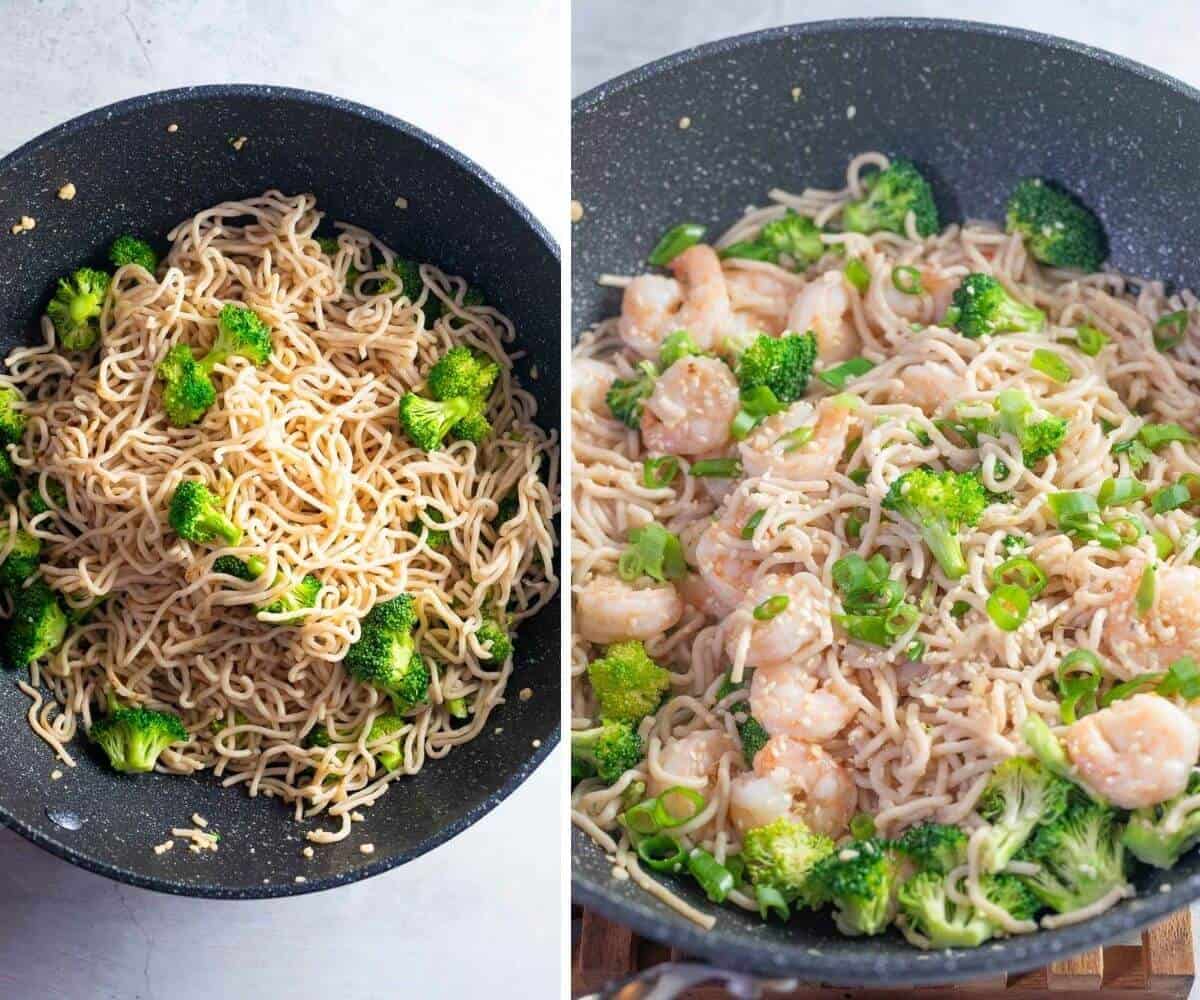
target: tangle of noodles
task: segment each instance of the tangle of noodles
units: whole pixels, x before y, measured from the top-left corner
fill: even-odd
[[[28,429],[13,458],[29,483],[61,482],[66,505],[30,519],[27,501],[9,511],[11,529],[20,517],[43,542],[43,577],[76,606],[108,596],[50,657],[32,667],[30,721],[66,764],[74,763],[66,745],[102,711],[106,695],[181,715],[191,739],[162,753],[159,769],[183,775],[209,768],[222,782],[290,802],[297,818],[328,813],[335,828],[308,834],[320,843],[345,837],[354,811],[379,799],[391,782],[477,736],[505,695],[513,665],[491,662],[475,636],[483,617],[506,608],[512,628],[538,611],[555,593],[553,517],[557,504],[557,436],[537,427],[535,399],[517,386],[505,347],[517,339],[512,324],[492,307],[464,304],[466,282],[423,264],[421,294],[404,295],[385,284],[394,253],[365,231],[339,223],[337,254],[325,256],[312,236],[323,218],[313,197],[269,191],[260,197],[217,205],[176,226],[158,279],[129,264],[114,275],[101,322],[101,347],[86,356],[62,354],[47,319],[44,345],[13,351],[5,380],[27,399]],[[364,735],[391,704],[381,692],[352,680],[340,664],[368,609],[405,591],[414,597],[419,617],[418,644],[433,673],[429,702],[411,714],[402,736],[403,765],[390,774],[373,757]],[[490,354],[502,367],[488,412],[496,430],[481,445],[454,441],[428,455],[410,446],[397,421],[397,401],[452,344],[468,344]],[[249,306],[272,327],[272,359],[260,368],[236,358],[217,370],[217,401],[193,427],[173,428],[165,420],[154,368],[170,345],[183,342],[202,352],[215,336],[217,312],[229,300]],[[165,508],[184,477],[202,477],[224,499],[225,511],[246,533],[239,547],[223,550],[182,542],[168,527]],[[252,608],[308,572],[324,584],[317,606],[299,620],[284,614],[256,616]],[[218,551],[261,555],[268,568],[251,584],[212,573]],[[425,529],[439,517],[451,544],[432,549]],[[464,697],[470,720],[452,721],[445,702]],[[316,725],[327,727],[330,746],[310,747],[306,739]],[[504,521],[497,507],[507,497],[517,512]]]
[[[802,671],[807,685],[777,693],[820,749],[810,763],[784,748],[771,759],[793,778],[818,765],[830,780],[798,808],[808,821],[820,805],[840,818],[825,831],[841,836],[855,811],[868,812],[884,837],[926,819],[978,830],[976,803],[995,765],[1026,750],[1018,729],[1030,713],[1060,723],[1052,674],[1066,652],[1086,648],[1102,656],[1112,680],[1125,680],[1181,654],[1200,652],[1200,602],[1175,601],[1177,620],[1135,625],[1131,607],[1143,568],[1157,557],[1150,531],[1116,550],[1071,540],[1058,528],[1045,500],[1053,491],[1096,491],[1107,477],[1133,475],[1129,456],[1111,450],[1148,422],[1175,422],[1200,431],[1200,343],[1194,331],[1170,352],[1156,349],[1154,323],[1165,314],[1197,306],[1192,293],[1167,294],[1161,282],[1047,268],[1031,258],[1020,236],[976,220],[921,238],[910,215],[907,234],[836,232],[842,206],[864,194],[864,170],[889,166],[881,153],[854,158],[843,190],[772,191],[770,206],[749,210],[714,246],[746,240],[790,210],[832,227],[821,236],[830,251],[801,274],[763,261],[725,258],[719,276],[694,273],[680,294],[720,302],[710,286],[724,283],[726,331],[803,332],[794,317],[798,297],[808,295],[807,321],[820,320],[818,370],[859,354],[875,366],[848,386],[858,404],[841,409],[823,401],[833,393],[815,378],[797,411],[813,426],[813,440],[790,462],[756,463],[754,437],[706,450],[690,439],[673,482],[657,489],[643,480],[643,460],[675,448],[646,446],[648,411],[638,432],[614,418],[604,398],[614,378],[632,378],[640,357],[612,317],[584,334],[573,363],[573,727],[595,726],[599,712],[586,667],[605,650],[587,632],[643,639],[649,655],[672,672],[669,696],[640,726],[646,758],[610,787],[594,777],[578,783],[573,794],[573,821],[597,840],[614,864],[644,883],[628,833],[617,821],[630,785],[643,781],[651,793],[677,784],[700,790],[708,803],[697,817],[670,832],[723,858],[741,847],[736,791],[751,780],[737,725],[749,712],[750,685],[716,697],[726,675],[741,680],[750,654],[752,609],[774,591],[787,591],[791,603],[780,616],[798,649],[780,670]],[[922,465],[965,471],[980,465],[985,486],[1012,499],[990,505],[977,526],[961,534],[970,570],[958,581],[942,575],[913,525],[882,508],[888,486],[901,474]],[[885,648],[848,640],[829,621],[840,610],[832,565],[849,552],[881,553],[921,614],[919,626]],[[1029,470],[1009,437],[967,447],[940,419],[989,403],[1004,388],[1021,389],[1043,410],[1070,421],[1058,452]],[[1175,554],[1158,568],[1158,596],[1197,589],[1200,577],[1189,565],[1200,546],[1194,516],[1181,509],[1156,515],[1148,497],[1200,467],[1198,451],[1178,442],[1156,450],[1137,471],[1147,496],[1123,509],[1170,539]],[[963,275],[991,273],[1017,298],[1046,312],[1047,330],[970,340],[940,323]],[[1012,534],[1050,581],[1017,632],[994,626],[984,608]],[[675,584],[613,583],[631,529],[654,521],[681,539],[689,573]],[[1037,374],[1029,362],[1038,348],[1053,348],[1073,370],[1065,384]],[[741,458],[737,479],[684,475],[698,457]],[[1075,348],[1075,327],[1086,322],[1111,339],[1094,358]],[[710,403],[737,383],[697,364],[695,378]],[[968,865],[955,873],[973,902],[980,899],[978,845],[973,839]],[[666,430],[678,437],[704,435],[695,395],[685,405],[689,419]],[[638,289],[647,310],[679,291],[655,277]],[[839,275],[850,256],[860,259],[872,277],[864,293]],[[924,291],[905,295],[892,282],[895,266],[915,268]],[[660,885],[658,893],[696,920],[694,907]],[[1004,915],[1002,929],[1019,934],[1038,925]],[[729,902],[757,910],[753,897],[731,892]],[[1082,915],[1088,916],[1123,897],[1114,891]],[[637,279],[607,275],[602,283],[625,288]],[[837,294],[819,302],[826,272]]]

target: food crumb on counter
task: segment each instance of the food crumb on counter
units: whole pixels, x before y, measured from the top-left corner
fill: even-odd
[[[28,215],[22,215],[16,224],[13,225],[10,230],[13,235],[17,235],[32,230],[36,227],[36,220]]]
[[[74,199],[77,193],[76,186],[71,182],[67,182],[57,191],[57,196],[60,200],[69,201]]]
[[[373,843],[365,843],[359,846],[360,853],[367,855],[372,855],[375,851],[375,847]]]
[[[174,846],[174,840],[169,839],[162,843],[154,846],[153,850],[156,855],[161,855],[171,850]]]
[[[572,200],[570,208],[570,218],[572,222],[578,222],[584,217],[584,208],[581,202],[577,200]]]

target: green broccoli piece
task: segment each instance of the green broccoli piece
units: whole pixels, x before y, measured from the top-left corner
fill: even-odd
[[[973,339],[981,336],[1017,332],[1037,332],[1045,326],[1045,314],[1035,307],[1025,305],[1012,297],[1004,286],[992,276],[981,273],[971,273],[964,278],[952,296],[952,313],[955,317],[954,326],[962,335]]]
[[[1043,263],[1058,267],[1097,271],[1107,256],[1107,242],[1103,226],[1094,214],[1068,193],[1039,179],[1024,179],[1017,185],[1006,206],[1006,231],[1021,233],[1033,257]]]
[[[129,234],[125,234],[117,238],[110,247],[109,254],[109,260],[116,269],[134,263],[153,275],[156,271],[159,260],[158,255],[150,244]]]
[[[456,346],[445,353],[430,369],[427,379],[429,389],[435,399],[442,401],[458,397],[483,400],[487,397],[499,377],[500,367],[495,361],[483,352],[463,346]]]
[[[600,726],[586,730],[576,730],[571,733],[571,754],[573,771],[585,768],[596,774],[604,783],[610,785],[617,781],[625,772],[634,767],[641,761],[644,752],[641,738],[630,722],[604,720]]]
[[[26,499],[30,517],[32,518],[51,510],[63,510],[67,504],[66,490],[58,480],[51,478],[47,479],[45,492],[37,488],[26,492]]]
[[[835,922],[842,933],[855,936],[879,934],[889,925],[892,914],[892,896],[898,868],[883,842],[873,838],[850,842],[816,862],[802,888],[802,896],[813,907],[832,902],[836,909]]]
[[[161,753],[172,744],[187,741],[190,736],[180,719],[172,714],[140,707],[122,707],[110,702],[109,714],[94,722],[88,732],[89,739],[103,749],[113,769],[123,773],[145,773],[153,770]]]
[[[265,563],[260,557],[251,556],[246,561],[231,555],[222,555],[213,562],[213,571],[225,575],[247,582],[255,581],[262,574],[266,567]]]
[[[176,344],[170,348],[156,369],[156,375],[163,384],[162,394],[163,406],[170,424],[177,427],[186,427],[197,422],[216,400],[216,390],[211,380],[195,359],[190,348],[185,344]]]
[[[497,503],[498,511],[491,523],[496,530],[519,514],[520,502],[517,492],[513,490],[501,498]]]
[[[0,387],[0,445],[19,443],[24,434],[27,420],[26,416],[19,407],[23,401],[18,393],[11,387]]]
[[[1021,876],[1026,884],[1042,903],[1059,913],[1066,913],[1092,904],[1114,889],[1126,884],[1126,860],[1122,837],[1122,826],[1116,810],[1073,791],[1065,809],[1052,818],[1043,817],[1033,835],[1017,855],[1020,860],[1035,862],[1041,866],[1037,874]]]
[[[372,745],[390,736],[395,737],[381,746],[375,746],[372,753],[387,772],[394,772],[404,765],[404,750],[399,736],[409,728],[409,722],[398,714],[385,714],[376,718],[369,729],[367,736],[367,744]]]
[[[452,427],[451,434],[455,439],[468,441],[478,444],[487,438],[492,432],[492,426],[482,408],[473,408],[462,420]]]
[[[357,680],[380,689],[390,696],[398,712],[403,713],[426,701],[432,673],[416,650],[413,632],[418,621],[412,599],[408,594],[374,606],[361,621],[361,638],[349,648],[343,662],[345,668]]]
[[[314,608],[323,586],[320,579],[312,574],[307,574],[280,597],[264,605],[257,607],[255,611],[272,614],[279,614]],[[276,577],[275,584],[281,583],[281,575]]]
[[[414,260],[397,258],[392,261],[391,269],[396,275],[396,282],[390,283],[387,291],[397,290],[412,302],[419,298],[424,286],[423,282],[420,276],[419,263]],[[432,301],[437,302],[436,298],[431,297]],[[429,312],[427,303],[426,312]]]
[[[490,653],[486,658],[499,664],[506,662],[513,652],[513,642],[508,632],[499,622],[491,618],[485,618],[476,633],[476,637],[480,644],[486,646],[490,645]]]
[[[760,722],[751,715],[746,720],[738,724],[738,729],[742,744],[744,758],[748,767],[753,767],[754,759],[757,754],[769,740],[769,735]]]
[[[956,826],[931,822],[927,822],[908,828],[893,844],[893,848],[908,857],[922,870],[946,874],[966,860],[967,836],[963,830]]]
[[[784,217],[765,224],[755,239],[732,244],[720,252],[721,257],[758,260],[781,264],[785,256],[796,270],[802,270],[818,260],[825,252],[826,248],[821,239],[821,230],[810,217],[800,215],[789,209]]]
[[[744,688],[745,682],[739,682],[736,683],[732,681],[731,673],[727,671],[723,676],[722,681],[717,690],[715,695],[715,699],[718,703],[723,700],[731,694]]]
[[[449,699],[445,702],[448,713],[453,719],[462,720],[469,718],[470,712],[466,697],[457,697]]]
[[[40,578],[27,587],[19,590],[13,596],[13,613],[4,637],[5,657],[8,664],[15,668],[26,667],[56,650],[65,638],[68,620],[55,592]]]
[[[933,948],[976,947],[1004,931],[1001,926],[968,903],[961,904],[951,900],[946,891],[944,873],[923,870],[904,883],[898,891],[898,906],[905,916],[908,928],[925,937]],[[1031,920],[1039,909],[1037,899],[1018,877],[1005,874],[983,875],[979,885],[988,900],[1006,910],[1016,919]]]
[[[1037,761],[1025,758],[1014,757],[1003,762],[994,770],[977,805],[977,811],[991,826],[982,854],[982,861],[988,871],[997,872],[1004,868],[1028,840],[1039,823],[1053,822],[1065,810],[1070,784],[1054,775]]]
[[[331,257],[335,257],[340,250],[340,245],[338,240],[333,237],[324,237],[318,236],[314,238],[319,247],[324,254]]]
[[[311,748],[326,748],[332,745],[332,740],[327,728],[323,725],[318,724],[311,729],[305,738],[305,746]]]
[[[218,335],[213,345],[199,364],[205,375],[210,374],[215,367],[231,357],[242,357],[256,366],[264,365],[269,359],[273,348],[271,330],[253,310],[227,302],[218,315]]]
[[[67,278],[60,279],[53,297],[47,307],[46,313],[64,350],[71,352],[88,350],[96,344],[100,336],[99,321],[110,280],[106,272],[82,267]]]
[[[14,593],[27,580],[37,572],[40,560],[41,542],[39,538],[19,528],[12,540],[12,548],[8,555],[0,565],[0,587]],[[7,526],[0,526],[0,545],[6,544],[10,538]]]
[[[9,495],[13,494],[17,485],[17,474],[16,467],[11,458],[6,447],[0,446],[0,492]]]
[[[924,237],[932,235],[940,229],[937,209],[929,183],[909,160],[895,159],[888,168],[865,181],[868,187],[866,197],[859,201],[849,203],[843,210],[842,221],[845,229],[852,232],[871,233],[882,229],[904,235],[907,213],[914,212],[917,232]]]
[[[800,897],[809,874],[815,864],[833,853],[836,848],[834,841],[826,836],[812,831],[802,823],[782,816],[773,822],[747,831],[744,837],[741,855],[745,863],[747,876],[752,884],[777,889],[788,901]]]
[[[419,537],[424,537],[429,549],[440,550],[450,545],[450,535],[448,531],[431,529],[419,516],[408,525],[408,530]],[[435,507],[423,508],[428,520],[438,523],[444,523],[445,519],[440,510]]]
[[[1036,408],[1026,393],[1020,390],[1005,389],[998,393],[996,401],[998,418],[996,422],[997,429],[1013,436],[1021,447],[1023,463],[1030,469],[1038,462],[1056,452],[1063,442],[1068,426],[1068,420],[1042,413]]]
[[[790,404],[802,398],[810,378],[817,353],[817,343],[814,333],[808,332],[803,334],[787,333],[780,337],[759,335],[737,359],[736,373],[742,392],[763,386],[768,387],[781,403]]]
[[[406,434],[417,447],[427,452],[437,450],[451,429],[479,407],[465,397],[456,397],[441,401],[428,399],[408,392],[399,402],[399,419]]]
[[[606,394],[607,404],[614,417],[630,427],[637,429],[640,425],[644,403],[651,393],[659,373],[655,365],[648,361],[642,361],[637,366],[637,374],[629,379],[615,379]]]
[[[1200,808],[1192,807],[1183,812],[1179,818],[1168,826],[1167,817],[1172,816],[1181,802],[1200,794],[1200,770],[1192,770],[1185,791],[1171,800],[1135,810],[1129,817],[1122,839],[1125,848],[1142,863],[1165,869],[1173,867],[1180,857],[1200,840]]]
[[[976,525],[989,501],[987,492],[975,474],[949,471],[938,472],[918,468],[902,475],[891,484],[883,502],[885,508],[895,512],[915,525],[945,574],[951,579],[959,579],[967,572],[967,566],[958,532]]]
[[[705,356],[705,352],[696,344],[687,330],[681,329],[669,334],[663,341],[660,349],[659,368],[664,371],[677,361],[689,356]]]
[[[604,657],[594,660],[587,669],[594,693],[599,701],[603,718],[634,723],[656,710],[670,684],[670,673],[649,657],[641,641],[632,640],[608,646]]]
[[[168,513],[168,522],[179,537],[197,544],[205,545],[223,542],[228,545],[237,545],[242,537],[242,530],[224,515],[221,509],[221,500],[201,480],[184,480],[177,487],[171,501]]]

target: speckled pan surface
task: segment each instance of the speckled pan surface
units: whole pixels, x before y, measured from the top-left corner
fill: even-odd
[[[1014,180],[1031,174],[1057,178],[1081,194],[1103,217],[1112,241],[1112,261],[1124,271],[1200,287],[1200,258],[1195,249],[1200,207],[1200,94],[1179,82],[1107,53],[1030,32],[957,22],[889,19],[829,22],[775,29],[686,51],[629,73],[576,99],[573,111],[573,194],[586,212],[573,229],[573,330],[577,333],[619,309],[619,293],[594,284],[598,273],[637,273],[662,230],[684,219],[723,228],[773,187],[840,186],[848,158],[875,148],[915,159],[932,176],[943,217],[995,217]],[[824,917],[798,918],[784,928],[732,910],[720,910],[716,928],[706,934],[628,883],[614,881],[602,853],[578,831],[573,831],[574,898],[648,935],[729,967],[849,984],[932,983],[1034,967],[1132,930],[1200,897],[1200,860],[1194,853],[1170,873],[1142,874],[1139,897],[1088,923],[957,952],[919,954],[894,935],[870,940],[841,938]],[[713,909],[691,885],[681,887],[694,903]]]
[[[232,85],[179,90],[141,97],[89,113],[34,140],[0,162],[0,347],[6,352],[29,337],[55,278],[85,262],[101,263],[107,243],[125,230],[162,237],[177,222],[210,204],[276,187],[286,192],[313,191],[329,216],[366,227],[403,253],[465,276],[515,321],[520,347],[538,360],[540,379],[528,380],[528,361],[517,364],[527,386],[538,398],[543,426],[559,427],[560,264],[558,248],[546,232],[508,192],[470,160],[419,130],[377,111],[331,97],[280,88]],[[29,704],[10,673],[0,672],[0,821],[73,863],[130,883],[174,893],[229,898],[277,896],[325,889],[379,873],[422,854],[471,825],[513,791],[551,751],[559,732],[559,611],[556,601],[520,631],[513,689],[529,686],[535,696],[503,705],[485,734],[392,788],[349,839],[302,860],[305,832],[316,824],[295,822],[280,802],[221,787],[212,777],[115,776],[80,739],[71,747],[80,765],[52,783],[55,760],[24,721]],[[219,853],[152,852],[172,826],[186,825],[197,811],[223,836]],[[12,237],[8,228],[23,214],[37,219],[36,230]],[[73,202],[59,201],[55,192],[69,180],[79,191]],[[408,199],[407,211],[394,207],[398,195]],[[247,136],[240,152],[228,140]],[[358,848],[369,841],[376,849],[368,856]]]

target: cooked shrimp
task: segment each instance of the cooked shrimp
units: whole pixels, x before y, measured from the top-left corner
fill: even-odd
[[[625,345],[642,356],[656,360],[664,337],[676,330],[685,328],[699,347],[706,350],[715,347],[721,339],[735,328],[727,287],[718,256],[710,246],[696,245],[679,254],[670,264],[674,279],[653,275],[640,275],[625,288],[618,330]]]
[[[1137,809],[1165,801],[1184,791],[1190,773],[1200,754],[1200,731],[1186,712],[1165,698],[1154,694],[1139,694],[1111,705],[1074,723],[1066,730],[1064,741],[1069,757],[1080,778],[1090,789],[1120,808]]]
[[[858,790],[850,774],[833,758],[820,747],[785,735],[771,737],[755,757],[754,772],[761,777],[771,777],[793,796],[793,812],[814,830],[832,836],[838,836],[846,830],[858,807]]]
[[[735,659],[745,631],[750,630],[746,658],[747,665],[759,668],[784,664],[800,654],[810,658],[832,642],[829,605],[820,581],[810,573],[797,573],[789,576],[769,575],[756,582],[744,595],[740,607],[745,612],[743,624],[729,630],[726,640],[726,651],[731,660]],[[752,617],[753,609],[776,595],[788,598],[786,607],[769,620],[759,621]]]
[[[607,644],[629,639],[648,640],[662,634],[678,622],[683,613],[683,602],[671,584],[643,587],[634,587],[615,577],[597,576],[582,586],[576,596],[575,619],[579,633],[587,642]]]
[[[935,362],[922,362],[905,367],[897,373],[895,377],[900,386],[891,397],[893,401],[913,405],[929,415],[951,408],[959,401],[967,390],[966,380],[947,365]]]
[[[610,416],[606,400],[606,395],[616,376],[615,370],[609,365],[593,359],[578,359],[572,363],[572,389],[571,398],[573,411],[581,411]]]
[[[800,402],[768,418],[738,446],[745,475],[754,477],[769,476],[795,481],[826,481],[833,473],[845,450],[850,430],[855,420],[852,410],[840,400],[824,399],[813,409],[809,403]],[[797,444],[787,436],[802,426],[812,426],[812,437],[804,444]]]
[[[725,732],[716,730],[699,730],[664,745],[657,759],[662,773],[655,774],[656,769],[651,766],[647,781],[648,795],[656,796],[672,787],[680,785],[695,789],[707,797],[712,791],[717,767],[723,754],[735,749],[733,741]],[[665,804],[673,814],[672,804],[669,800]]]
[[[1124,662],[1137,663],[1144,671],[1165,670],[1176,660],[1186,655],[1200,658],[1200,567],[1160,565],[1157,570],[1153,603],[1145,615],[1139,615],[1136,605],[1136,595],[1146,564],[1138,562],[1130,564],[1126,577],[1117,590],[1110,619],[1105,628],[1105,638],[1115,657]]]
[[[728,366],[714,358],[690,356],[677,361],[658,379],[644,405],[641,427],[643,441],[649,452],[693,456],[723,447],[730,439],[730,425],[740,407],[738,383]]]
[[[839,271],[829,271],[816,278],[802,289],[793,301],[787,317],[787,328],[798,332],[813,331],[817,337],[818,355],[822,361],[834,363],[846,360],[859,354],[861,346],[860,339],[849,315],[850,300],[843,274]]]
[[[760,776],[753,773],[742,773],[732,780],[730,786],[729,810],[730,818],[741,833],[770,823],[779,818],[791,815],[793,806],[793,797],[782,774],[778,778],[774,775]]]
[[[781,278],[771,273],[753,269],[734,269],[726,272],[726,282],[736,325],[746,330],[755,330],[777,335],[783,332],[786,327],[791,301],[795,294],[795,282]]]
[[[802,665],[789,663],[759,668],[753,672],[749,700],[752,713],[770,735],[786,735],[820,744],[832,740],[855,716],[858,708],[826,685],[819,686],[813,674]]]
[[[725,616],[738,605],[751,585],[758,561],[752,549],[745,545],[738,531],[724,520],[711,524],[702,534],[695,548],[695,557],[702,581],[707,589],[707,602],[715,611],[713,617]]]

